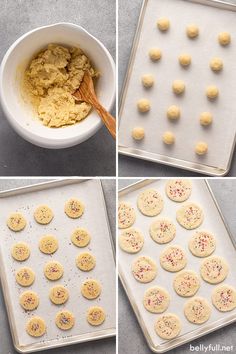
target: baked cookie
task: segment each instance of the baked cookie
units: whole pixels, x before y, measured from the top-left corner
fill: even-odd
[[[151,238],[156,242],[160,244],[164,244],[169,242],[173,240],[176,234],[176,228],[172,221],[170,219],[166,218],[157,218],[150,226],[149,231]]]
[[[181,324],[180,320],[176,315],[171,313],[167,313],[167,314],[161,316],[156,320],[154,328],[158,336],[164,339],[172,339],[178,336],[181,330]]]
[[[47,263],[46,264],[44,268],[44,275],[45,275],[47,279],[55,281],[56,280],[60,279],[63,275],[64,272],[63,267],[59,262],[55,261],[51,261]]]
[[[135,260],[132,264],[131,270],[133,275],[136,280],[142,283],[146,283],[150,282],[156,277],[157,273],[157,267],[156,262],[149,257],[145,256],[141,256]]]
[[[165,311],[168,307],[170,302],[170,297],[168,292],[164,289],[160,287],[156,286],[155,286],[146,290],[144,294],[143,303],[144,306],[149,312],[154,313],[161,313]]]
[[[201,141],[199,142],[195,145],[195,150],[196,154],[201,155],[199,156],[204,155],[207,153],[208,149],[208,144],[204,142]]]
[[[91,237],[87,230],[83,228],[79,228],[75,229],[71,236],[71,240],[74,245],[78,247],[84,247],[88,245],[90,243]]]
[[[96,280],[92,279],[87,279],[89,280],[84,281],[81,287],[81,292],[84,297],[90,300],[92,299],[96,299],[101,293],[101,287],[100,283]]]
[[[26,326],[26,330],[29,335],[33,337],[39,337],[43,336],[46,332],[46,326],[45,322],[41,317],[35,316],[36,317],[32,317],[27,323]]]
[[[201,324],[207,321],[209,318],[211,314],[211,309],[209,304],[207,300],[201,297],[195,297],[191,299],[190,299],[185,303],[184,308],[184,313],[188,321],[195,324]]]
[[[191,24],[187,26],[186,31],[187,36],[191,39],[192,39],[196,38],[199,34],[199,30],[197,26],[193,24]]]
[[[93,306],[95,307],[90,307],[87,312],[87,319],[88,323],[94,326],[97,326],[102,324],[105,320],[105,318],[106,316],[103,308],[98,306]]]
[[[87,252],[86,252],[79,254],[76,259],[76,264],[79,269],[83,271],[88,271],[92,270],[95,266],[96,265],[96,261],[95,257],[91,254]]]
[[[202,210],[197,204],[193,203],[186,203],[181,207],[177,210],[176,215],[177,220],[182,227],[189,230],[194,229],[198,227],[202,224],[204,217],[203,211]]]
[[[172,132],[168,131],[164,132],[164,133],[162,137],[163,142],[168,145],[171,145],[175,143],[175,136]]]
[[[144,99],[140,99],[137,103],[137,107],[139,112],[141,113],[145,113],[149,111],[150,109],[150,101],[148,99],[142,98]]]
[[[119,245],[122,250],[128,253],[135,253],[139,252],[142,248],[144,243],[144,238],[142,234],[139,230],[132,228],[125,230],[119,235]]]
[[[136,217],[134,208],[128,203],[126,202],[121,202],[119,203],[118,212],[118,227],[122,229],[127,228],[133,225],[135,221]]]
[[[27,267],[23,267],[19,269],[16,272],[15,279],[16,277],[16,282],[20,285],[24,287],[28,287],[28,286],[32,285],[35,279],[35,274],[31,268]]]
[[[69,292],[65,287],[61,285],[58,285],[50,289],[49,297],[52,302],[53,303],[57,305],[65,304],[69,297]]]
[[[75,318],[72,312],[65,310],[58,312],[55,319],[55,324],[56,322],[57,327],[63,330],[68,330],[72,328],[74,326],[75,322]]]
[[[157,26],[160,31],[164,31],[164,32],[168,30],[170,26],[170,22],[168,18],[164,17],[163,17],[159,19],[158,18],[157,25]]]
[[[11,250],[11,254],[14,259],[18,261],[24,261],[28,259],[30,255],[30,250],[29,246],[25,243],[24,242],[20,242],[14,245],[13,246]]]
[[[186,266],[187,262],[187,259],[184,251],[181,247],[174,245],[176,246],[170,246],[166,248],[161,252],[160,257],[160,263],[163,269],[164,269],[170,272],[176,272],[182,269]]]
[[[51,209],[46,205],[42,205],[38,207],[37,208],[34,213],[34,217],[37,223],[45,225],[50,223],[54,216],[54,215]]]
[[[67,216],[74,219],[82,216],[84,212],[84,208],[85,208],[83,203],[79,200],[75,198],[70,198],[65,204],[64,210]]]
[[[24,310],[30,311],[34,310],[38,307],[39,303],[39,298],[36,292],[30,291],[24,291],[20,296],[20,304]]]
[[[218,40],[220,44],[220,45],[225,46],[229,45],[231,41],[231,35],[227,32],[221,32],[218,36]]]
[[[171,179],[173,180],[169,180],[166,184],[165,190],[167,195],[169,198],[170,199],[177,202],[182,202],[186,200],[190,197],[192,190],[192,185],[190,181],[186,179]]]
[[[212,254],[214,251],[216,247],[216,241],[214,235],[207,231],[196,231],[190,240],[188,245],[190,250],[192,254],[198,257],[206,257]]]
[[[17,212],[15,213],[11,213],[7,220],[7,225],[9,229],[16,232],[20,231],[24,229],[26,225],[26,220],[22,214]]]
[[[144,128],[140,127],[137,127],[133,128],[132,132],[132,136],[134,140],[138,140],[138,141],[143,139],[145,135],[145,133]]]
[[[48,254],[52,254],[56,252],[58,248],[58,240],[52,235],[46,235],[42,237],[39,242],[39,248],[42,253]]]
[[[177,294],[183,297],[189,297],[195,295],[198,290],[200,286],[200,280],[198,276],[194,271],[188,270],[184,270],[178,273],[177,273],[173,281],[173,287]]]
[[[211,284],[217,284],[223,281],[227,276],[229,272],[229,267],[225,260],[221,257],[217,256],[213,256],[209,257],[201,262],[200,273],[203,279],[207,282]]]
[[[219,286],[218,286],[213,290],[212,295],[212,302],[213,304],[219,311],[224,312],[230,311],[236,308],[236,289],[231,286],[224,284]]]
[[[137,204],[138,208],[141,212],[143,214],[147,216],[155,216],[159,214],[162,211],[164,204],[163,200],[159,192],[153,189],[149,189],[140,193],[138,197]]]

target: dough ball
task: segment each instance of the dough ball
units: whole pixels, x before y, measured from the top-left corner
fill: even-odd
[[[175,137],[173,133],[168,131],[164,133],[162,138],[164,143],[168,145],[170,145],[174,143],[175,141]]]
[[[181,80],[175,80],[172,85],[173,92],[178,95],[182,94],[185,90],[185,83]]]
[[[158,48],[151,48],[149,51],[149,56],[152,61],[159,61],[157,60],[161,59],[162,55],[161,50]]]
[[[171,120],[176,120],[180,118],[180,116],[181,112],[179,107],[177,106],[173,105],[169,107],[167,111],[167,117]]]
[[[195,150],[196,154],[201,155],[202,155],[206,154],[208,150],[208,146],[207,143],[203,142],[198,142],[195,147]]]
[[[188,37],[192,39],[197,37],[199,34],[199,30],[197,26],[193,24],[192,24],[188,26],[187,25],[186,32]]]
[[[153,86],[154,82],[154,80],[153,76],[149,74],[146,74],[142,76],[142,83],[145,88],[149,88]]]
[[[139,112],[144,113],[149,111],[150,109],[150,104],[149,100],[145,99],[140,99],[137,103],[137,105]]]
[[[210,61],[210,67],[213,71],[217,72],[222,70],[223,68],[223,62],[220,58],[216,57],[214,58]]]
[[[166,31],[168,30],[170,26],[170,22],[168,18],[164,17],[160,18],[157,22],[157,27],[158,27],[160,31]]]
[[[201,112],[200,119],[200,124],[203,126],[207,126],[211,124],[213,119],[213,117],[211,113],[209,112],[203,112],[202,114]]]
[[[218,39],[219,43],[223,46],[229,45],[231,41],[231,35],[227,32],[222,32],[218,35]]]
[[[185,67],[190,65],[191,63],[191,56],[188,54],[181,54],[179,57],[179,61],[180,65]]]
[[[206,94],[209,99],[214,99],[218,97],[219,93],[219,91],[217,87],[213,85],[209,85],[211,86],[208,86],[206,90]]]
[[[144,138],[145,134],[145,132],[143,128],[141,127],[135,127],[132,131],[132,137],[136,140],[142,140]]]

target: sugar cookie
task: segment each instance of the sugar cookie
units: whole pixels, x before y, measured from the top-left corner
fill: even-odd
[[[211,124],[213,120],[213,117],[211,113],[209,112],[203,112],[202,114],[201,112],[200,119],[200,124],[203,126],[207,126]]]
[[[90,307],[87,312],[87,320],[90,325],[97,326],[102,324],[105,320],[106,316],[103,308],[98,306],[93,306],[95,307]]]
[[[154,82],[154,80],[153,76],[149,74],[146,74],[142,76],[142,83],[145,88],[149,88],[153,86]]]
[[[217,57],[216,57],[212,59],[211,58],[210,65],[209,63],[211,69],[213,70],[211,71],[217,72],[221,71],[223,68],[223,63],[222,59],[221,59]]]
[[[26,219],[24,217],[21,213],[11,213],[7,220],[7,225],[11,230],[16,232],[20,231],[24,229],[26,225]]]
[[[101,293],[101,287],[100,283],[96,280],[92,279],[87,279],[89,280],[84,281],[81,287],[81,292],[84,297],[90,300],[92,299],[96,299]]]
[[[170,302],[170,297],[168,292],[164,289],[160,287],[156,286],[155,286],[146,290],[144,294],[143,303],[144,306],[149,312],[154,313],[161,313],[165,311],[168,307]]]
[[[30,255],[30,249],[28,245],[26,243],[22,242],[18,242],[17,244],[13,245],[12,249],[11,250],[11,254],[14,259],[18,261],[24,261],[28,259]]]
[[[188,202],[190,203],[187,203],[182,206],[177,210],[176,215],[177,220],[182,227],[189,230],[194,229],[198,227],[202,224],[204,217],[203,211],[202,210],[197,204]]]
[[[165,190],[168,197],[170,199],[176,202],[182,202],[186,200],[190,197],[192,190],[192,185],[190,181],[186,179],[171,179],[173,180],[169,180],[166,184]]]
[[[167,131],[163,134],[162,138],[163,142],[168,145],[172,145],[175,141],[175,137],[173,133],[169,131]]]
[[[172,339],[178,336],[181,330],[181,324],[180,320],[176,315],[171,313],[167,313],[167,314],[161,316],[156,320],[154,328],[158,336],[164,339]]]
[[[207,300],[201,297],[195,297],[191,299],[190,299],[185,303],[184,308],[184,313],[188,321],[195,324],[201,324],[206,322],[209,318],[211,314],[211,310],[210,305],[209,305]]]
[[[41,224],[45,225],[50,223],[54,216],[52,210],[46,205],[42,205],[38,207],[37,207],[34,213],[34,217],[37,223]]]
[[[141,256],[135,260],[132,264],[131,270],[133,275],[136,280],[142,283],[146,283],[150,282],[156,277],[157,273],[157,269],[156,262],[149,257],[145,256]]]
[[[163,269],[164,269],[170,272],[176,272],[182,269],[186,266],[187,262],[187,259],[184,251],[180,246],[174,245],[175,246],[170,246],[166,248],[161,252],[160,257],[160,263]]]
[[[175,236],[176,232],[176,228],[172,221],[170,219],[161,217],[163,218],[158,218],[150,225],[149,232],[152,239],[159,244],[164,244],[169,242],[173,240]]]
[[[229,272],[229,267],[225,260],[221,257],[217,256],[211,256],[202,261],[200,269],[200,273],[203,279],[207,282],[211,284],[217,284],[223,281],[227,276]]]
[[[222,32],[218,35],[218,39],[219,43],[223,46],[226,46],[230,44],[231,40],[231,35],[227,32]]]
[[[139,112],[144,113],[148,112],[150,109],[150,101],[146,99],[142,98],[144,99],[140,99],[137,103],[137,107]]]
[[[174,105],[173,105],[169,107],[167,111],[167,115],[168,119],[172,120],[176,120],[180,118],[180,116],[181,112],[179,107]]]
[[[213,234],[207,231],[196,231],[193,235],[189,242],[188,247],[192,254],[198,257],[206,257],[212,254],[214,251],[216,247],[216,242],[215,238]]]
[[[63,330],[68,330],[72,328],[74,326],[75,322],[75,318],[72,312],[65,310],[58,312],[55,319],[55,324],[56,322],[57,327]]]
[[[42,253],[48,254],[52,254],[56,252],[58,248],[58,240],[52,235],[46,235],[42,237],[39,242],[39,248]]]
[[[74,219],[74,218],[78,218],[82,216],[85,208],[83,203],[79,200],[75,198],[70,198],[65,204],[64,210],[67,216]]]
[[[31,268],[27,267],[22,267],[16,271],[16,276],[15,274],[16,280],[16,282],[20,285],[24,287],[28,287],[28,286],[32,285],[35,279],[35,274]]]
[[[172,89],[173,91],[176,95],[180,95],[184,93],[185,89],[185,83],[181,80],[175,80],[172,85]]]
[[[179,62],[181,66],[186,67],[190,65],[191,63],[191,56],[188,54],[181,54],[179,57]]]
[[[135,253],[139,252],[142,248],[144,243],[144,238],[142,234],[139,230],[133,228],[129,228],[129,229],[123,231],[119,236],[119,245],[122,250],[128,253]]]
[[[71,236],[71,240],[74,245],[78,247],[84,247],[88,245],[90,243],[91,237],[89,233],[86,229],[82,228],[76,228],[73,232]]]
[[[224,312],[230,311],[236,308],[236,289],[231,286],[224,284],[219,286],[218,286],[213,290],[212,295],[212,302],[213,304],[219,311]]]
[[[92,270],[95,266],[96,265],[96,261],[95,257],[91,254],[87,252],[86,252],[79,254],[76,259],[76,264],[79,269],[83,271],[88,271]]]
[[[30,291],[24,291],[20,296],[20,305],[21,305],[23,309],[30,311],[34,310],[38,307],[39,303],[39,298],[36,292]]]
[[[162,56],[162,53],[160,49],[158,48],[151,48],[149,51],[149,56],[151,60],[155,62],[156,61],[160,60]]]
[[[64,272],[63,267],[59,262],[55,261],[51,261],[47,263],[46,264],[44,268],[44,275],[45,275],[47,279],[52,280],[56,280],[60,279],[63,275]]]
[[[207,153],[208,149],[208,144],[205,142],[199,141],[201,142],[198,142],[195,146],[195,150],[196,154],[201,155],[199,156],[204,155]]]
[[[217,98],[219,94],[219,91],[217,87],[213,85],[211,85],[207,87],[206,90],[206,96],[211,100],[213,100]]]
[[[127,228],[133,225],[135,221],[136,217],[134,208],[128,203],[126,202],[120,202],[118,208],[118,227],[122,229]]]
[[[58,285],[51,288],[49,293],[49,297],[53,304],[59,305],[63,304],[68,300],[69,296],[69,292],[65,287],[61,285]]]
[[[163,17],[159,19],[158,19],[157,23],[157,27],[158,27],[160,31],[166,31],[168,30],[170,26],[170,22],[168,18],[164,17]]]
[[[142,214],[146,215],[147,216],[155,216],[159,214],[162,211],[164,204],[163,200],[159,192],[153,189],[147,189],[140,193],[138,197],[137,204],[138,208]]]
[[[198,290],[200,286],[200,280],[196,272],[189,270],[184,270],[178,273],[177,273],[173,281],[173,287],[177,294],[183,297],[189,297],[195,295],[195,294]]]
[[[135,127],[134,129],[133,127],[132,134],[133,139],[138,140],[142,140],[144,138],[145,134],[144,128],[140,127]]]
[[[196,38],[199,34],[199,30],[197,26],[193,24],[192,24],[188,26],[187,25],[186,32],[187,36],[191,39],[192,39]]]
[[[45,322],[41,317],[35,316],[36,317],[32,317],[27,323],[26,326],[26,330],[29,335],[33,337],[39,337],[43,336],[46,332],[46,326]]]

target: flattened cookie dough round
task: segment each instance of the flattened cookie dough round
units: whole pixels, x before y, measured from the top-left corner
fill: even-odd
[[[54,281],[60,279],[63,275],[64,272],[63,267],[58,261],[51,261],[47,263],[46,264],[44,268],[44,275],[45,275],[47,279]]]
[[[146,74],[142,76],[142,83],[145,88],[149,88],[153,86],[154,82],[154,77],[150,74]]]
[[[200,119],[200,124],[203,126],[207,126],[211,124],[213,120],[213,117],[211,113],[209,112],[203,112],[202,114],[201,112]]]
[[[181,330],[181,324],[180,320],[176,315],[171,313],[167,313],[167,314],[160,316],[157,320],[154,327],[156,332],[158,336],[164,339],[172,339],[178,336]]]
[[[34,213],[34,217],[37,223],[45,225],[50,223],[54,216],[54,215],[51,209],[46,205],[42,205],[37,207]]]
[[[16,272],[15,279],[16,277],[16,282],[20,285],[24,287],[28,287],[28,286],[32,285],[35,279],[35,274],[31,268],[27,267],[23,267],[19,269]]]
[[[85,208],[83,203],[79,200],[75,198],[70,198],[65,204],[64,210],[67,216],[74,219],[77,218],[81,217],[83,215],[84,211]]]
[[[159,244],[164,244],[169,242],[173,240],[176,234],[176,228],[172,221],[170,219],[166,218],[158,218],[150,225],[149,232],[152,239]]]
[[[63,330],[67,330],[71,329],[74,326],[75,322],[75,318],[72,312],[65,310],[58,312],[55,319],[55,323],[57,326],[59,328]]]
[[[225,260],[221,257],[217,256],[211,256],[201,262],[200,273],[203,279],[207,282],[211,284],[217,284],[223,281],[227,276],[229,272],[229,267]]]
[[[168,307],[170,302],[170,297],[168,292],[164,289],[160,287],[156,286],[150,288],[145,291],[143,300],[143,304],[146,309],[147,310],[152,313],[161,313],[165,311]]]
[[[105,312],[103,308],[98,306],[93,306],[95,307],[90,307],[87,312],[87,320],[90,325],[97,326],[102,324],[105,320],[106,316]]]
[[[20,213],[11,213],[7,220],[7,225],[9,229],[16,232],[20,231],[24,229],[26,225],[26,220],[22,214]]]
[[[139,141],[143,139],[145,135],[145,133],[144,128],[140,127],[137,127],[133,128],[132,132],[132,136],[134,140],[138,140]]]
[[[29,246],[25,243],[24,242],[20,242],[13,245],[13,246],[11,250],[11,254],[14,259],[18,261],[24,261],[28,259],[30,255],[30,250]]]
[[[191,57],[190,55],[185,53],[186,54],[181,54],[179,57],[179,62],[181,66],[186,67],[190,65],[191,63]]]
[[[39,248],[42,253],[47,254],[52,254],[56,252],[58,248],[58,240],[52,235],[46,235],[42,237],[39,242]]]
[[[26,330],[29,335],[33,337],[39,337],[43,336],[46,332],[46,326],[45,322],[41,317],[35,316],[36,317],[32,317],[27,323],[26,326]]]
[[[138,208],[142,214],[146,215],[147,216],[155,216],[159,214],[162,210],[164,205],[164,202],[159,192],[153,189],[149,189],[140,193],[138,197],[137,204]]]
[[[224,312],[230,311],[236,308],[236,289],[231,286],[224,284],[219,286],[218,286],[213,290],[212,295],[212,302],[213,304],[219,311]]]
[[[170,26],[170,22],[168,18],[164,17],[160,18],[159,18],[157,22],[157,26],[159,30],[164,32],[168,30]]]
[[[171,179],[173,180],[169,180],[166,184],[165,190],[168,197],[170,199],[176,202],[182,202],[186,200],[190,197],[192,190],[192,185],[190,181],[186,179]]]
[[[135,221],[136,217],[134,208],[128,203],[126,202],[120,202],[118,208],[118,227],[121,229],[127,228],[133,225]]]
[[[164,269],[170,272],[176,272],[182,269],[186,266],[187,262],[187,259],[184,250],[179,246],[173,245],[175,246],[170,246],[166,248],[161,252],[160,257],[160,263],[163,269]]]
[[[157,273],[157,267],[156,262],[149,257],[145,256],[141,256],[135,260],[132,264],[131,270],[133,275],[136,280],[142,283],[148,283],[150,282],[156,277]]]
[[[210,64],[210,69],[211,67],[212,71],[217,72],[221,71],[223,68],[223,63],[222,59],[221,59],[217,57],[213,57],[215,58],[211,59]]]
[[[53,304],[60,305],[66,303],[69,297],[69,292],[65,287],[61,285],[57,285],[57,286],[51,288],[50,290],[49,297]]]
[[[184,93],[185,89],[185,83],[181,80],[175,80],[172,85],[172,89],[173,91],[176,95],[180,95]]]
[[[139,112],[141,113],[145,113],[149,111],[150,109],[150,101],[147,99],[143,99],[145,98],[141,99],[137,102],[137,107]]]
[[[207,231],[196,231],[190,240],[188,245],[190,250],[192,254],[198,257],[206,257],[212,254],[214,251],[216,247],[216,242],[215,238],[213,234]]]
[[[125,230],[119,235],[119,245],[122,250],[128,253],[135,253],[139,252],[142,248],[144,243],[144,238],[142,234],[139,230],[132,228]]]
[[[163,142],[168,145],[171,145],[175,143],[175,136],[172,132],[168,131],[167,131],[163,134],[162,138]]]
[[[220,44],[220,45],[225,46],[229,45],[231,41],[231,35],[227,32],[221,32],[218,36],[218,40]]]
[[[24,310],[30,311],[34,310],[38,307],[39,303],[39,298],[36,292],[30,291],[24,291],[20,296],[20,304]]]
[[[217,87],[213,85],[211,85],[207,87],[206,90],[206,96],[211,100],[213,100],[217,98],[219,94],[219,91]]]
[[[201,141],[199,142],[195,145],[195,150],[196,154],[200,155],[201,156],[206,154],[208,150],[208,144],[204,142]]]
[[[71,236],[71,240],[74,245],[78,247],[85,247],[90,243],[91,237],[87,230],[83,228],[76,228],[73,232]]]
[[[176,274],[176,275],[173,281],[173,287],[177,294],[183,297],[189,297],[195,295],[198,290],[200,286],[200,281],[199,277],[196,272],[189,270],[185,270]]]
[[[162,56],[162,53],[160,49],[158,48],[151,48],[149,51],[149,56],[151,60],[155,62],[156,61],[160,60]]]
[[[186,203],[177,210],[176,215],[177,220],[182,227],[189,230],[194,229],[198,227],[202,224],[204,217],[203,211],[202,210],[197,204],[193,203]]]
[[[201,324],[206,322],[209,318],[211,314],[211,308],[207,300],[201,297],[195,297],[191,299],[190,299],[185,303],[184,308],[184,313],[188,321],[195,324]]]
[[[173,105],[169,107],[167,111],[167,115],[168,119],[172,120],[172,121],[176,120],[180,118],[181,112],[179,107],[175,105]]]
[[[101,287],[100,283],[96,280],[92,279],[87,279],[89,280],[84,281],[81,287],[81,292],[84,297],[90,300],[95,299],[101,294]]]
[[[87,252],[86,252],[79,254],[76,259],[76,264],[79,269],[83,271],[88,271],[92,270],[95,266],[96,265],[96,261],[95,257],[91,254]]]
[[[197,26],[195,24],[191,24],[187,26],[186,31],[187,36],[191,39],[192,39],[196,38],[199,34],[199,30]]]

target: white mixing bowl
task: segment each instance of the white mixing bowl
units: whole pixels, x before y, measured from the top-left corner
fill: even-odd
[[[71,126],[58,128],[49,128],[43,125],[36,115],[31,105],[24,102],[21,95],[20,84],[23,74],[33,56],[50,43],[54,43],[69,46],[80,46],[91,60],[96,68],[101,74],[96,86],[96,92],[100,101],[107,110],[111,110],[114,103],[115,95],[115,67],[113,59],[103,44],[81,27],[77,25],[69,23],[59,23],[42,27],[33,30],[20,37],[9,49],[2,60],[0,71],[0,96],[3,109],[8,120],[17,133],[29,142],[42,147],[59,149],[72,146],[80,143],[86,140],[97,132],[102,125],[101,120],[94,110],[88,117],[79,123]]]

